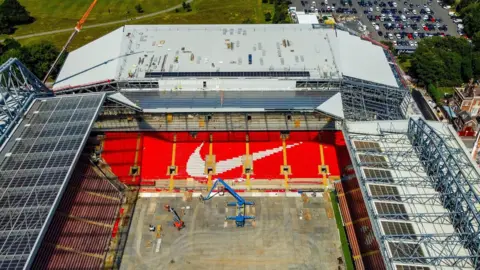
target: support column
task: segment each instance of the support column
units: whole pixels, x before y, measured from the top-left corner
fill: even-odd
[[[320,164],[318,169],[320,174],[322,175],[322,181],[324,186],[327,187],[329,183],[328,184],[329,178],[328,180],[329,169],[328,165],[325,164],[325,159],[323,145],[321,144],[319,144],[319,149],[321,164]]]
[[[290,169],[288,165],[287,155],[286,140],[283,136],[282,139],[283,157],[283,165],[281,169],[281,170],[284,175],[284,185],[286,192],[289,188],[289,183],[288,185],[289,178],[288,176],[290,172]],[[286,170],[285,172],[285,168],[288,168],[287,172]]]
[[[143,150],[139,148],[143,147],[142,146],[142,135],[143,134],[139,133],[137,135],[137,140],[135,154],[133,168],[137,168],[137,173],[132,175],[132,182],[135,183],[137,179],[137,176],[140,177],[140,171],[141,169],[139,165],[138,167],[138,161],[140,153]]]
[[[175,132],[173,139],[171,162],[171,168],[175,167],[176,151],[176,134]],[[175,173],[170,173],[169,187],[169,191],[172,192],[174,188],[174,177]]]
[[[211,133],[209,136],[209,156],[212,157],[213,155],[213,136]],[[212,177],[213,171],[212,173],[208,173],[208,169],[207,171],[208,175],[208,179],[207,184],[208,190],[211,190],[212,186]]]
[[[250,135],[246,134],[246,156],[248,159],[250,155],[249,146],[249,136]],[[251,172],[247,173],[246,174],[246,180],[247,190],[251,190],[250,173]],[[252,162],[251,167],[253,167],[253,159],[251,159],[250,162]],[[245,173],[245,169],[244,167],[244,171]]]

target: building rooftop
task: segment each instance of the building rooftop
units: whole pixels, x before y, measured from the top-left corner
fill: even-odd
[[[109,80],[121,80],[195,78],[217,78],[221,80],[244,78],[274,78],[278,80],[295,80],[300,78],[321,79],[340,79],[343,75],[390,86],[399,87],[382,48],[349,33],[324,26],[307,24],[290,24],[288,25],[126,25],[70,53],[54,85],[54,90]]]
[[[294,14],[297,16],[298,23],[301,24],[318,24],[319,22],[318,18],[316,14],[306,14],[303,12],[298,12]]]
[[[463,99],[469,99],[474,98],[480,96],[480,86],[478,81],[476,81],[470,80],[470,81],[463,89],[461,88],[455,88],[455,91],[460,94]]]

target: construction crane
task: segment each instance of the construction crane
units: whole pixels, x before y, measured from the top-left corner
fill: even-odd
[[[183,221],[181,219],[177,213],[174,209],[175,208],[170,207],[169,205],[165,205],[164,207],[167,211],[172,213],[173,215],[173,223],[174,227],[176,227],[179,231],[185,227],[185,225]]]
[[[98,0],[94,0],[89,7],[82,17],[77,23],[76,27],[75,27],[73,32],[62,49],[45,76],[43,80],[43,83],[45,83],[50,75],[53,71],[61,57],[66,50],[69,45],[77,34],[79,33],[92,10],[96,4]]]
[[[246,216],[246,205],[255,205],[254,202],[250,202],[246,201],[231,188],[226,182],[219,178],[215,182],[211,189],[206,197],[200,196],[200,200],[203,202],[209,200],[219,193],[224,191],[223,189],[219,189],[216,193],[212,194],[213,191],[219,183],[223,185],[224,189],[226,189],[238,202],[231,202],[227,203],[227,206],[236,206],[236,216],[226,216],[225,220],[234,220],[237,227],[244,227],[245,221],[250,219],[254,220],[256,216]]]

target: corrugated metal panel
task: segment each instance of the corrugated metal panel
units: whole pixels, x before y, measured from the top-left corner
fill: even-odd
[[[300,109],[313,110],[338,92],[331,91],[280,91],[274,92],[270,91],[266,92],[260,91],[226,91],[224,92],[216,91],[157,91],[153,92],[149,91],[139,91],[137,92],[123,92],[123,94],[133,102],[144,109],[173,108],[182,108],[189,109],[194,108],[198,109],[213,108],[243,108],[247,109],[254,108],[262,108],[266,110],[287,110]]]

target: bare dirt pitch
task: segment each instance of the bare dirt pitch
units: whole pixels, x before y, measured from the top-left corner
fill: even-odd
[[[225,228],[225,215],[234,215],[234,208],[225,206],[226,202],[235,201],[232,196],[225,193],[225,197],[216,197],[202,204],[197,198],[185,203],[182,198],[140,198],[137,203],[120,269],[253,269],[257,270],[270,269],[338,269],[338,257],[342,256],[338,231],[334,219],[328,219],[325,208],[329,203],[321,197],[312,198],[306,203],[299,197],[294,198],[280,197],[257,197],[244,199],[256,202],[254,208],[248,210],[257,217],[255,226],[249,223],[245,228],[237,228],[231,220]],[[182,231],[178,231],[171,225],[172,215],[164,210],[165,203],[175,208],[184,221],[186,226]],[[149,224],[156,226],[161,225],[161,234],[149,231]]]

